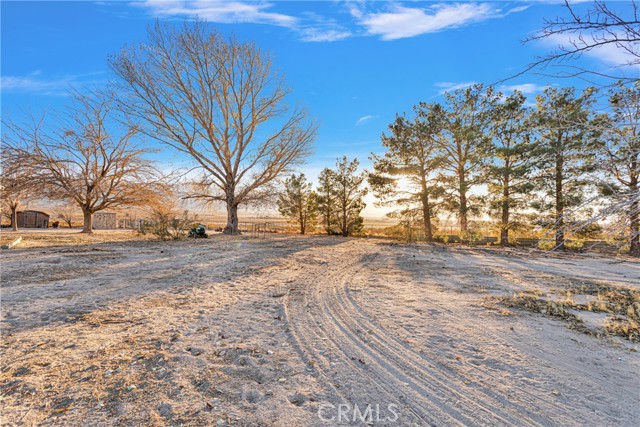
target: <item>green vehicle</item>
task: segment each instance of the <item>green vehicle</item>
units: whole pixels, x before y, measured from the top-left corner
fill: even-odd
[[[208,238],[208,234],[206,232],[206,228],[202,225],[197,225],[199,226],[194,226],[189,232],[188,237],[195,238]]]

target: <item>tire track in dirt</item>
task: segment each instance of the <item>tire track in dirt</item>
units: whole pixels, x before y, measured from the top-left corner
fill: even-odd
[[[549,398],[542,389],[539,393],[534,393],[520,387],[509,388],[509,394],[519,397],[526,406],[516,405],[510,400],[505,399],[506,403],[516,408],[515,415],[522,417],[525,413],[546,425],[587,425],[594,419],[585,417],[565,406],[561,406]],[[481,387],[480,382],[499,385],[504,382],[504,377],[500,371],[493,369],[488,365],[478,366],[466,363],[465,367],[470,368],[474,371],[472,376],[462,370],[456,370],[455,375],[463,377],[453,377],[444,370],[438,371],[453,382],[464,384],[472,382]],[[428,354],[421,351],[416,351],[407,343],[393,337],[393,334],[373,322],[363,324],[364,328],[378,327],[376,335],[378,339],[391,340],[403,348],[403,354],[411,354],[429,364],[443,364],[451,360],[450,355],[445,354],[436,347],[431,348]],[[549,360],[535,356],[534,352],[523,353],[493,332],[483,329],[483,333],[487,335],[493,343],[508,349],[520,364],[526,364],[518,367],[535,372],[539,372],[536,366],[548,364]],[[573,377],[582,380],[584,389],[615,388],[615,383],[601,378],[596,381],[588,370],[581,369],[574,364],[564,363],[558,360],[553,360],[554,366],[565,372],[575,372],[579,374]],[[429,297],[428,304],[437,308],[440,317],[449,319],[442,320],[455,336],[468,336],[468,331],[458,325],[466,325],[468,320],[457,315],[448,307]],[[342,289],[338,289],[338,300],[342,300],[343,309],[347,313],[359,312],[361,319],[367,321],[370,317],[351,293],[349,284],[345,284]],[[452,282],[458,274],[452,272],[447,275],[448,282]],[[363,298],[364,305],[368,306],[376,302]],[[487,395],[496,394],[486,387],[483,387]],[[494,271],[482,269],[484,273],[491,275]],[[580,401],[590,403],[582,395]],[[434,282],[438,287],[443,285]],[[550,412],[551,408],[556,411]]]
[[[473,264],[482,274],[476,276],[485,277],[491,277],[504,280],[512,284],[514,283],[518,285],[527,284],[527,288],[531,288],[534,285],[528,284],[531,279],[530,274],[535,274],[536,279],[558,280],[557,276],[552,275],[533,269],[525,269],[521,266],[513,270],[509,270],[509,274],[505,276],[505,270],[493,266],[489,263],[483,263],[478,258],[478,254],[468,251],[467,252],[473,256]],[[457,325],[465,324],[466,319],[454,313],[450,308],[435,300],[430,298],[428,302],[436,307],[456,322],[449,322],[448,326],[464,333]],[[447,270],[447,282],[449,286],[467,282],[469,278],[454,268]],[[488,330],[482,330],[485,334],[490,335],[493,340],[503,346],[511,349],[516,350],[513,345],[498,335]],[[561,360],[553,360],[554,364],[559,367],[569,370],[581,369],[574,364],[565,362]],[[537,357],[534,352],[530,351],[519,355],[525,358],[536,358],[538,363],[545,363],[550,362],[546,359]],[[613,381],[609,381],[603,378],[598,378],[598,385],[616,388],[617,384]],[[578,279],[562,276],[563,279],[568,280],[578,281],[585,284],[592,283],[596,284],[601,282],[592,281],[585,279]],[[439,287],[448,287],[438,281],[433,277],[428,277],[430,284]],[[590,378],[592,373],[588,370],[578,370],[583,378]],[[610,284],[609,282],[603,281],[604,284]]]
[[[368,372],[371,368],[364,370],[357,365],[353,343],[350,339],[344,340],[336,333],[337,329],[331,320],[316,310],[318,306],[315,292],[326,287],[348,271],[349,267],[353,265],[353,253],[348,257],[339,257],[333,260],[330,270],[308,272],[299,283],[299,287],[293,289],[284,306],[284,310],[294,346],[298,351],[305,362],[315,362],[315,371],[331,385],[331,389],[337,394],[341,403],[355,404],[364,410],[367,404],[395,404],[399,407],[405,407],[406,403],[398,398],[398,390],[402,390],[402,384],[391,384],[389,375],[378,375],[374,377]],[[437,425],[436,419],[416,412],[411,406],[419,406],[425,414],[440,412],[436,406],[430,407],[415,404],[406,408],[411,412],[410,417],[403,417],[403,425],[413,425],[418,422],[422,425]],[[326,360],[323,355],[336,356],[336,362]],[[447,425],[463,425],[452,418]],[[342,370],[340,365],[345,365],[349,372]],[[323,350],[317,350],[318,344],[322,344]],[[377,368],[386,372],[383,367],[378,365]],[[313,288],[314,294],[307,292]]]
[[[463,405],[465,412],[475,413],[483,420],[487,420],[489,425],[515,425],[541,425],[530,416],[535,415],[521,407],[509,407],[509,402],[490,390],[480,386],[474,387],[468,387],[461,377],[449,374],[434,361],[418,354],[401,341],[395,338],[369,319],[360,308],[349,303],[346,293],[348,287],[347,280],[343,280],[341,284],[331,289],[331,301],[326,300],[326,309],[331,309],[339,315],[342,321],[352,330],[367,331],[367,336],[374,344],[377,351],[406,372],[412,372],[419,381],[414,381],[416,389],[423,383],[436,384],[441,390],[445,390],[450,399],[455,399],[454,406]],[[365,260],[365,264],[372,262],[377,253]],[[474,417],[474,423],[478,425],[478,419]],[[455,384],[454,388],[448,384]]]
[[[470,387],[471,382],[469,378],[462,378],[459,371],[451,374],[437,364],[444,367],[445,363],[416,352],[404,342],[396,338],[382,327],[371,320],[357,303],[350,299],[348,292],[349,285],[345,280],[341,285],[334,288],[331,304],[341,316],[344,322],[352,324],[351,329],[367,330],[367,336],[375,345],[377,350],[383,353],[389,359],[424,382],[435,383],[457,399],[456,404],[461,403],[478,407],[485,415],[503,422],[506,425],[512,425],[517,422],[521,425],[541,425],[534,412],[520,405],[514,405],[496,392],[473,381],[474,385]],[[491,420],[491,425],[496,425],[495,420]]]
[[[543,409],[533,402],[537,401],[561,410],[560,406],[540,395],[517,389],[510,389],[510,393],[531,397],[535,400],[526,402],[535,408],[528,408],[500,396],[490,388],[480,383],[492,383],[496,384],[504,381],[499,372],[489,374],[486,370],[493,370],[488,366],[481,367],[471,364],[466,365],[474,371],[473,377],[463,371],[457,369],[456,373],[460,378],[455,377],[449,374],[443,368],[437,372],[444,377],[442,381],[461,382],[465,384],[472,382],[483,390],[484,394],[492,397],[499,405],[510,405],[514,408],[505,408],[520,420],[526,412],[530,422],[537,426],[541,421],[544,425],[544,420],[539,415]],[[365,328],[377,328],[371,335],[378,340],[391,340],[398,346],[402,348],[404,354],[410,355],[416,364],[425,363],[432,369],[439,369],[434,365],[444,365],[452,359],[448,355],[441,353],[436,347],[432,348],[428,355],[421,351],[416,351],[405,342],[396,338],[383,327],[373,323],[364,323]],[[348,301],[349,309],[360,313],[365,319],[367,316],[363,309],[350,293],[348,284],[344,288],[344,295],[337,298],[343,298]],[[448,310],[439,305],[433,303],[443,312]],[[455,321],[462,321],[462,319],[450,315]]]
[[[480,367],[473,365],[468,365],[477,371],[474,377],[465,376],[463,371],[457,370],[451,375],[444,367],[452,358],[442,354],[435,348],[428,355],[422,352],[417,352],[405,342],[395,337],[381,326],[370,320],[370,318],[354,298],[349,290],[350,284],[346,282],[342,286],[335,289],[333,305],[340,308],[345,319],[353,319],[354,324],[353,328],[367,331],[368,335],[380,349],[386,351],[390,358],[395,358],[406,365],[408,369],[412,369],[429,381],[436,381],[455,395],[460,397],[460,401],[481,406],[494,416],[499,415],[507,421],[507,425],[547,425],[548,421],[540,416],[542,410],[529,398],[526,402],[529,407],[518,404],[502,396],[490,387],[480,384],[486,381],[488,377],[495,382],[505,379],[491,375],[485,376],[483,371]],[[561,409],[561,407],[546,399],[525,392],[524,394],[541,401],[548,405]],[[447,386],[447,384],[456,384],[456,389]],[[475,387],[468,387],[472,382]],[[456,321],[463,321],[457,317]],[[444,306],[439,308],[445,311]]]
[[[435,426],[444,422],[448,425],[541,425],[531,418],[524,419],[521,408],[509,408],[486,390],[466,387],[461,379],[448,375],[433,363],[408,350],[407,346],[397,340],[382,335],[382,329],[364,316],[362,311],[355,310],[351,311],[345,306],[347,299],[344,293],[347,279],[365,268],[376,256],[369,244],[367,250],[359,254],[349,254],[350,259],[356,259],[358,263],[344,262],[332,267],[330,272],[310,286],[303,286],[301,301],[287,301],[288,318],[293,338],[305,360],[321,359],[321,355],[313,345],[314,339],[321,338],[321,342],[331,341],[331,345],[348,363],[355,353],[366,363],[367,367],[360,367],[358,382],[366,384],[365,390],[383,390],[386,399],[396,401],[400,391],[405,398],[403,404],[408,409],[413,409],[413,415],[423,423],[427,420]],[[369,338],[375,339],[375,347],[365,343],[357,333],[363,330],[371,331]],[[299,310],[300,302],[316,305],[320,308],[306,312]],[[340,381],[350,382],[349,373],[332,370]],[[331,378],[331,369],[325,365],[317,367],[325,378]],[[404,351],[399,351],[386,344],[385,339],[393,342]],[[380,400],[380,396],[368,392],[368,397]]]
[[[544,280],[557,281],[559,276],[550,274],[534,269],[525,269],[521,267],[511,270],[505,275],[505,270],[490,265],[486,265],[480,268],[484,277],[491,276],[503,279],[509,282],[519,284],[527,284],[527,288],[534,286],[529,283],[532,274],[535,274],[536,280]],[[593,378],[591,369],[583,369],[578,365],[574,363],[569,363],[556,358],[553,362],[556,367],[560,367],[564,370],[575,372],[582,381],[594,381],[585,386],[589,388],[617,388],[617,382],[603,378]],[[577,279],[566,276],[560,276],[564,280],[576,283],[586,284],[620,286],[619,283],[604,280],[598,281],[590,279]],[[540,364],[549,363],[549,359],[538,358],[534,351],[536,347],[525,342],[523,344],[531,350],[520,356],[537,359]],[[440,304],[432,302],[454,319],[453,327],[464,320],[449,309]],[[490,331],[486,331],[487,335],[491,335],[492,339],[501,344],[513,348],[513,345],[507,344],[506,341]],[[455,271],[451,276],[456,277]]]

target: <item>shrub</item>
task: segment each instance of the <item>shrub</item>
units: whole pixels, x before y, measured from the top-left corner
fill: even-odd
[[[156,207],[151,210],[150,216],[150,220],[143,222],[138,232],[144,235],[149,234],[153,235],[163,240],[178,239],[186,237],[190,229],[197,224],[197,217],[189,214],[188,210],[184,210],[180,215],[176,215],[174,211],[170,209],[166,209],[162,207]]]
[[[434,241],[446,244],[449,243],[449,236],[447,235],[435,235],[434,237]]]
[[[566,241],[564,246],[568,249],[573,250],[579,250],[583,249],[584,245],[584,240],[574,240],[570,241]]]
[[[460,237],[463,242],[469,245],[470,245],[474,246],[479,244],[483,239],[482,233],[478,231],[473,231],[469,230],[471,231],[464,232],[460,234]]]
[[[555,242],[551,240],[540,240],[538,243],[538,249],[545,250],[551,250],[555,248]]]

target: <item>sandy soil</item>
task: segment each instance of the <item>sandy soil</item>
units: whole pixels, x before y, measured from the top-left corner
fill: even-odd
[[[320,237],[271,236],[265,240],[220,237],[176,242],[120,241],[2,251],[2,368],[0,374],[2,425],[91,426],[226,426],[332,426],[336,425],[427,426],[634,426],[640,418],[640,359],[638,343],[611,336],[595,336],[571,329],[569,324],[558,319],[486,303],[492,297],[534,290],[551,294],[582,284],[597,284],[634,289],[640,285],[640,265],[632,260],[591,255],[558,256],[520,250],[474,249],[436,245],[401,245],[381,240]],[[373,412],[363,422],[354,409],[365,413],[368,405]]]

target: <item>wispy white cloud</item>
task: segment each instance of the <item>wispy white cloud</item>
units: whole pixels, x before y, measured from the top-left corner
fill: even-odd
[[[531,5],[520,5],[522,6],[517,6],[507,11],[507,14],[521,12],[526,10],[530,8]]]
[[[439,93],[442,94],[446,92],[451,92],[460,89],[464,89],[478,83],[474,81],[468,82],[462,82],[458,83],[450,82],[437,82],[433,84],[439,89]]]
[[[531,83],[527,83],[523,84],[505,85],[500,85],[499,90],[505,92],[511,92],[518,91],[525,95],[533,94],[535,93],[542,92],[545,88],[545,86]]]
[[[350,10],[353,17],[358,21],[360,25],[364,26],[369,34],[379,36],[384,40],[392,40],[410,37],[450,29],[500,16],[502,12],[489,3],[459,3],[447,4],[442,3],[424,7],[408,7],[397,4],[393,4],[388,11],[368,13],[353,5]]]
[[[638,70],[640,66],[637,62],[637,57],[626,50],[612,43],[598,46],[583,52],[584,56],[597,60],[606,66],[611,67],[631,68]],[[556,34],[540,40],[542,44],[551,49],[562,49],[563,47],[569,50],[573,49],[573,43],[577,43],[578,47],[584,44],[578,39],[579,35],[563,34]],[[583,35],[586,42],[590,41],[588,33]],[[640,53],[640,49],[636,48],[635,53]]]
[[[218,0],[174,0],[170,1],[158,0],[146,0],[140,3],[132,3],[137,6],[146,7],[154,16],[180,16],[197,17],[207,21],[221,23],[254,23],[267,24],[286,27],[293,27],[298,21],[297,17],[270,11],[273,5],[269,3],[259,2],[226,1]]]
[[[66,96],[73,87],[102,84],[106,80],[98,78],[98,76],[105,73],[100,72],[78,75],[67,75],[50,78],[44,77],[41,71],[37,70],[27,75],[21,76],[0,76],[0,86],[3,92],[15,92],[51,96]]]
[[[296,28],[302,41],[309,42],[334,42],[348,38],[353,35],[352,31],[341,24],[333,17],[324,16],[312,11],[307,11],[300,14],[299,18],[300,20]]]
[[[543,4],[565,5],[565,0],[530,0],[532,3]],[[589,3],[594,1],[592,0],[568,0],[569,3],[572,4]]]
[[[308,42],[332,42],[342,40],[352,36],[351,32],[347,30],[334,28],[316,28],[312,27],[300,30],[302,40]]]
[[[378,36],[384,40],[393,40],[450,29],[493,18],[501,17],[527,9],[530,5],[520,5],[505,11],[497,7],[495,3],[437,3],[424,7],[411,7],[395,3],[384,3],[349,2],[347,7],[355,23],[355,27],[349,28],[337,23],[334,19],[311,12],[303,12],[298,16],[275,11],[277,2],[233,0],[145,0],[140,2],[131,2],[133,6],[145,8],[152,15],[158,17],[196,17],[211,22],[231,24],[244,23],[266,24],[289,28],[299,34],[301,40],[307,42],[334,42],[358,35]]]
[[[364,116],[359,118],[355,123],[356,126],[358,126],[366,123],[378,117],[379,116],[370,115],[366,115]]]
[[[301,40],[307,42],[332,42],[342,40],[352,36],[352,32],[331,19],[312,12],[305,12],[298,16],[294,16],[273,11],[274,4],[263,2],[229,1],[217,0],[175,0],[171,1],[157,0],[145,0],[144,2],[132,4],[147,9],[153,16],[161,17],[184,16],[198,18],[211,22],[232,24],[243,23],[265,24],[289,28],[299,34]]]
[[[339,25],[334,19],[319,15],[313,12],[303,12],[298,16],[275,11],[276,2],[232,0],[145,0],[140,2],[131,2],[133,6],[145,8],[152,15],[158,17],[196,17],[211,22],[232,24],[239,23],[255,23],[272,25],[289,28],[298,33],[302,41],[311,42],[334,42],[358,35],[378,36],[384,40],[392,40],[455,28],[472,23],[504,16],[527,9],[529,5],[520,5],[506,11],[496,7],[495,3],[438,3],[423,7],[410,7],[395,3],[390,4],[357,2],[349,2],[347,7],[355,23],[355,28],[347,28],[343,25]]]

